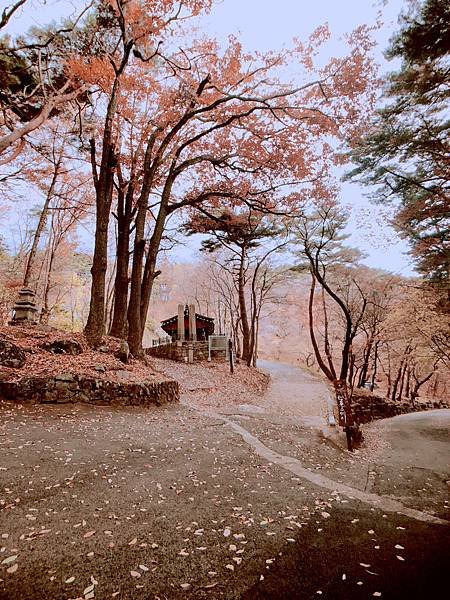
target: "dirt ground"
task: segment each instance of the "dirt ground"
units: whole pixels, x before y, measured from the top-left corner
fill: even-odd
[[[0,366],[0,379],[4,381],[16,381],[24,377],[51,377],[56,374],[69,373],[82,376],[119,382],[123,382],[125,374],[127,382],[144,380],[159,381],[163,379],[150,365],[138,360],[131,359],[125,365],[116,355],[120,347],[120,339],[105,336],[103,346],[96,350],[90,348],[84,335],[79,333],[68,333],[46,326],[37,324],[31,325],[22,325],[18,326],[0,326],[0,338],[16,345],[25,353],[26,360],[24,366],[17,368]],[[78,345],[80,353],[53,353],[46,346],[55,342],[71,342]]]
[[[260,370],[249,368],[241,363],[235,365],[234,375],[231,375],[228,363],[223,361],[203,362],[191,364],[152,358],[151,365],[160,374],[177,380],[180,384],[181,402],[200,409],[209,407],[220,408],[245,404],[260,404],[263,400],[270,381],[269,375]]]

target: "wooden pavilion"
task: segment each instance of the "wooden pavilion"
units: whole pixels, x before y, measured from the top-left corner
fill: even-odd
[[[180,304],[178,307],[178,314],[161,322],[161,327],[165,333],[172,338],[173,341],[206,341],[210,335],[214,335],[214,319],[197,313],[196,314],[194,305],[185,305]]]

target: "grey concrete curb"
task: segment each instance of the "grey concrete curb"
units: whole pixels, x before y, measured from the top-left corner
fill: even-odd
[[[321,428],[320,432],[324,439],[326,440],[339,450],[346,453],[348,452],[347,447],[347,442],[346,437],[344,433],[341,428],[334,425],[332,426],[328,425],[328,426]]]

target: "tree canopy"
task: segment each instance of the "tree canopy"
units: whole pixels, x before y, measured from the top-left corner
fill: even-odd
[[[377,201],[395,205],[396,211],[393,222],[398,231],[410,241],[418,270],[427,278],[448,287],[450,272],[450,248],[449,243],[450,221],[449,197],[450,187],[449,103],[450,91],[450,4],[444,0],[425,0],[415,14],[402,15],[400,31],[392,39],[386,57],[402,61],[400,69],[390,74],[385,85],[382,108],[377,111],[367,133],[354,145],[351,155],[357,166],[348,176],[375,188],[373,198]]]

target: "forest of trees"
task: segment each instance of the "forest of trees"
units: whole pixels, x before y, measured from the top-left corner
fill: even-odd
[[[210,10],[214,0],[94,0],[69,19],[11,37],[7,26],[30,5],[26,0],[8,3],[0,19],[0,184],[2,191],[0,242],[0,320],[6,324],[19,288],[29,287],[36,292],[41,324],[84,332],[91,346],[100,346],[105,334],[126,340],[134,358],[142,358],[147,335],[159,335],[158,324],[178,303],[192,298],[201,312],[215,317],[217,329],[231,336],[237,355],[249,366],[255,366],[258,355],[298,361],[321,371],[335,389],[342,423],[352,432],[351,396],[356,388],[380,386],[391,399],[416,398],[422,391],[440,396],[450,368],[449,248],[449,4],[441,0],[424,0],[413,16],[403,17],[386,53],[401,65],[381,84],[373,56],[373,25],[361,26],[346,37],[346,53],[319,66],[318,55],[332,33],[323,25],[302,43],[297,39],[285,52],[250,53],[232,36],[226,45],[197,32],[190,23]],[[362,266],[360,253],[348,246],[348,212],[341,204],[338,166],[346,170],[348,179],[366,184],[375,201],[392,206],[392,224],[410,243],[418,275],[408,279]],[[195,236],[202,236],[202,256],[185,277],[170,252]],[[290,82],[284,75],[294,66],[303,72]],[[19,228],[9,231],[15,216],[19,218]],[[285,349],[299,345],[296,358]]]

